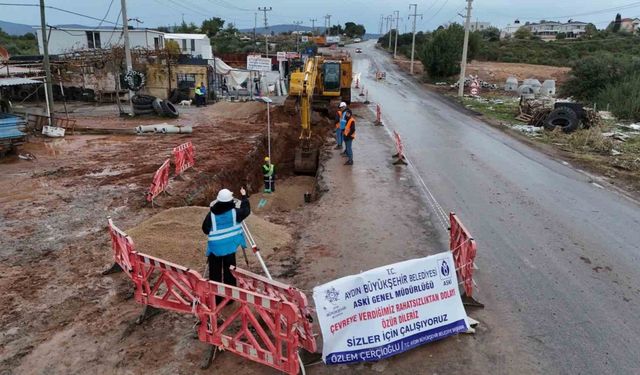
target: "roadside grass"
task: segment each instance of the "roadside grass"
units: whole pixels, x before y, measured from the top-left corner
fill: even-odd
[[[468,108],[474,110],[494,119],[511,124],[525,124],[515,119],[515,117],[518,113],[518,101],[513,99],[512,97],[504,97],[506,98],[498,97],[489,99],[470,97],[464,97],[462,101],[463,105]]]

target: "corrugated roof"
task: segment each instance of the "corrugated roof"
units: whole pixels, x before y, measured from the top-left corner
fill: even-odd
[[[205,34],[199,34],[179,33],[166,33],[165,35],[165,39],[203,39],[207,37],[207,35]]]
[[[19,78],[14,77],[10,78],[0,78],[0,87],[11,86],[20,85],[41,84],[42,82],[36,80],[25,78]]]

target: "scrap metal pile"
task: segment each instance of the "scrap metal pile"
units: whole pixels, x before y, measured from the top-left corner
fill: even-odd
[[[591,109],[584,107],[581,103],[565,102],[556,102],[551,106],[552,101],[547,100],[529,99],[521,98],[519,105],[519,112],[516,119],[537,127],[543,127],[547,130],[551,131],[559,126],[564,133],[570,133],[581,128],[587,129],[593,126],[595,127],[600,125],[601,119],[597,112]]]

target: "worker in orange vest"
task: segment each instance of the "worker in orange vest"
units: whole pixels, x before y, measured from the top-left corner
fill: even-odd
[[[345,112],[346,124],[344,129],[343,134],[345,145],[345,152],[348,159],[345,165],[353,165],[353,158],[352,143],[355,138],[356,128],[355,120],[350,109],[347,109]]]

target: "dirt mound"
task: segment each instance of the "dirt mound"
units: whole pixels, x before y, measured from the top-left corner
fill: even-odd
[[[213,106],[214,116],[220,118],[232,119],[236,120],[249,118],[257,115],[263,112],[266,113],[266,105],[261,102],[242,102],[238,103],[221,101],[217,103]]]
[[[126,231],[131,236],[138,251],[190,268],[202,273],[206,262],[205,257],[206,237],[201,230],[202,221],[209,211],[209,207],[180,207],[165,210],[143,222],[137,226]],[[292,241],[292,236],[286,227],[271,223],[254,214],[247,219],[247,224],[264,257],[268,256]],[[252,270],[259,270],[259,264],[249,249],[247,253]],[[238,265],[245,269],[246,265],[241,254],[238,254]]]
[[[508,77],[513,76],[517,78],[521,81],[528,78],[534,78],[543,81],[549,79],[555,79],[559,86],[567,80],[570,68],[562,67],[529,64],[509,63],[496,62],[472,61],[467,67],[467,75],[478,75],[480,79],[500,85],[503,85]]]

